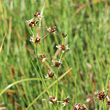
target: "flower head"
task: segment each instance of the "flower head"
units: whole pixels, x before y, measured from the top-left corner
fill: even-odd
[[[106,95],[107,100],[106,105],[108,105],[110,108],[110,98],[107,96]]]
[[[38,22],[38,19],[36,22],[36,19],[32,18],[31,20],[27,20],[28,25],[33,28],[34,27],[35,27]]]
[[[40,14],[40,12],[38,12],[33,15],[36,17],[38,17]]]
[[[69,50],[70,49],[67,44],[66,46],[61,44],[55,47],[61,50],[62,50],[63,54],[65,51],[65,50]]]
[[[75,104],[73,110],[79,110],[80,108],[80,104]]]
[[[62,32],[62,36],[65,37],[68,35],[63,33]]]
[[[38,36],[38,34],[34,39],[34,36],[31,36],[30,41],[34,43],[35,44],[39,44],[40,42],[40,38]]]
[[[51,104],[55,104],[57,102],[57,98],[55,97],[50,96],[50,99],[49,100]]]
[[[98,97],[96,97],[100,100],[103,100],[104,102],[105,97],[105,93],[103,92],[99,92]]]
[[[54,28],[50,27],[46,29],[48,30],[47,31],[54,34],[56,33],[56,29],[53,27]]]
[[[110,101],[109,99],[106,103],[106,106],[107,104],[110,108]]]
[[[44,54],[40,55],[40,56],[42,60],[43,63],[46,59],[46,56],[47,55]]]
[[[36,44],[37,42],[37,45],[40,41],[40,38],[39,37],[35,37],[35,39],[34,43]]]
[[[38,23],[38,19],[36,22],[36,19],[34,19],[30,22],[33,24],[34,24],[34,26]]]
[[[75,104],[73,110],[87,110],[86,106],[83,104],[81,107],[80,104]]]
[[[39,20],[44,17],[39,13],[41,12],[38,12],[33,15]]]
[[[56,61],[52,60],[52,61],[54,65],[53,66],[58,68],[62,62],[58,61]]]
[[[46,78],[53,78],[53,77],[55,73],[54,72],[50,72],[47,74],[48,75],[44,77]]]
[[[83,104],[80,108],[80,110],[87,110],[86,106]]]
[[[67,105],[69,102],[69,96],[65,99],[64,98],[62,105],[63,103],[63,107]]]

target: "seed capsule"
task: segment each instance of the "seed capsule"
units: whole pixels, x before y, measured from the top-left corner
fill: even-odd
[[[99,100],[103,100],[104,102],[105,97],[105,93],[103,92],[99,92],[98,97]]]
[[[40,16],[40,12],[38,12],[33,15],[36,17],[38,17],[39,14]]]
[[[55,104],[57,102],[57,98],[55,97],[50,96],[52,97],[49,99],[50,103]]]
[[[68,35],[63,33],[62,32],[62,36],[65,37]]]
[[[34,42],[35,44],[40,42],[40,38],[38,37],[36,37]]]
[[[43,63],[46,59],[46,56],[47,55],[44,54],[40,55],[40,56],[42,60]]]
[[[63,103],[63,107],[67,105],[69,102],[69,96],[65,99],[64,98],[62,105]]]

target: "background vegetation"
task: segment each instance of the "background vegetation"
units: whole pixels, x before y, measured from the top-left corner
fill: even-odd
[[[107,110],[108,108],[105,102],[97,100],[97,96],[96,92],[102,91],[108,89],[108,84],[110,77],[110,14],[110,0],[45,0],[45,5],[43,15],[44,16],[41,22],[41,25],[37,25],[36,32],[39,32],[41,37],[43,37],[48,34],[48,35],[41,43],[40,52],[44,52],[48,56],[48,60],[51,60],[55,55],[56,50],[55,46],[62,42],[62,38],[61,34],[63,33],[67,34],[66,41],[65,43],[69,45],[70,50],[66,52],[63,56],[62,63],[63,63],[59,71],[59,77],[63,75],[69,68],[73,69],[59,81],[58,96],[59,100],[63,100],[65,98],[69,95],[70,97],[68,106],[62,108],[62,103],[59,103],[58,110],[73,110],[73,105],[76,103],[81,103],[86,105],[89,110]],[[8,85],[22,79],[31,78],[38,78],[41,71],[43,75],[46,75],[48,72],[46,68],[39,62],[39,66],[37,63],[34,52],[34,47],[30,41],[31,33],[25,21],[33,18],[34,12],[41,12],[44,5],[44,0],[0,0],[0,47],[0,107],[6,107],[6,110],[23,110],[30,105],[35,98],[40,95],[45,88],[44,84],[40,81],[35,80],[33,81],[26,81],[15,85],[11,87]],[[52,110],[54,109],[52,104],[49,104],[49,97],[46,92],[39,97],[39,98],[30,108],[30,110]],[[49,34],[46,30],[48,26],[55,26],[57,31],[57,35]],[[54,92],[55,84],[49,90],[49,94],[53,95],[55,91]],[[56,80],[54,79],[46,82],[47,86],[48,86]],[[1,93],[6,87],[10,88],[2,94]],[[45,102],[41,102],[44,97],[47,101]],[[2,42],[5,37],[4,44]],[[59,56],[55,59],[58,60]]]

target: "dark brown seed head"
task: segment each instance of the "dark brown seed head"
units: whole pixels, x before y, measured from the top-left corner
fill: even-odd
[[[80,110],[87,110],[86,106],[84,105],[83,104],[80,108]]]
[[[36,24],[38,23],[38,19],[36,22],[36,19],[34,19],[30,22],[35,25]]]
[[[61,45],[60,49],[61,47],[61,50],[65,50],[66,49],[64,45]]]
[[[47,55],[43,54],[39,56],[42,58],[42,59],[47,57],[45,56]]]
[[[27,24],[31,27],[34,27],[34,24],[31,23]]]
[[[80,110],[80,104],[75,104],[73,110]]]
[[[51,78],[55,75],[53,74],[55,73],[51,72],[49,74],[48,72],[48,77]]]
[[[51,32],[55,32],[55,28],[51,28]]]
[[[67,97],[67,98],[63,100],[63,102],[68,103],[69,103],[69,97]]]
[[[33,15],[36,17],[38,17],[39,14],[40,16],[40,12],[38,12]]]
[[[62,36],[65,37],[68,35],[63,33],[62,32]]]
[[[55,104],[57,101],[56,97],[52,97],[49,99],[50,103]]]
[[[106,103],[106,105],[110,106],[110,101],[109,99]]]
[[[39,22],[35,20],[37,19],[31,19],[33,20],[29,23],[27,24],[31,27],[33,27]]]
[[[36,24],[39,22],[37,19]]]
[[[61,63],[59,61],[55,61],[55,66],[54,64],[55,67],[59,67]]]
[[[105,97],[105,93],[103,92],[99,92],[98,97],[99,100],[103,100],[104,102]]]
[[[30,22],[35,26],[37,24],[36,21],[36,19],[34,19]]]
[[[30,22],[33,24],[35,24],[36,19],[34,19]]]
[[[40,42],[40,38],[38,37],[36,37],[34,42],[35,44]]]

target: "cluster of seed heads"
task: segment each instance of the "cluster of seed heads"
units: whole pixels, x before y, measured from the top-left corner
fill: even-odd
[[[110,98],[107,96],[109,95],[107,95],[103,92],[99,92],[97,97],[98,99],[103,101],[104,103],[105,97],[107,99],[106,104],[106,105],[110,106]]]
[[[27,21],[28,24],[30,28],[34,28],[41,19],[43,16],[38,12],[34,14],[34,18],[32,18],[32,19]],[[38,34],[36,36],[32,35],[30,39],[31,42],[35,44],[35,45],[40,44],[41,39],[40,38]],[[61,50],[63,54],[65,51],[71,49],[67,46],[69,45],[60,44],[57,46],[55,47],[60,50],[60,52]],[[57,68],[58,70],[61,64],[62,64],[61,59],[56,61],[52,60],[53,65],[52,66]],[[80,106],[80,104],[75,104],[74,109],[75,110],[86,110],[86,106],[84,105]],[[56,96],[50,96],[49,101],[51,104],[56,104],[58,100]],[[69,95],[68,97],[61,101],[62,103],[63,108],[64,106],[68,105],[69,101]],[[49,33],[56,34],[56,29],[54,27],[50,27],[48,28],[47,29],[47,30]],[[49,71],[49,73],[44,77],[47,78],[51,78],[49,79],[53,78],[55,73],[53,71]],[[43,63],[47,60],[46,55],[44,54],[40,54],[39,57]],[[63,38],[64,38],[68,35],[63,33],[61,34]],[[44,99],[41,101],[45,101],[47,99]]]
[[[36,26],[36,25],[42,17],[42,15],[38,12],[34,14],[34,18],[30,19],[32,20],[27,20],[28,25],[32,28]]]
[[[79,104],[75,104],[73,110],[87,110],[86,106],[84,104],[81,106],[80,102]]]

